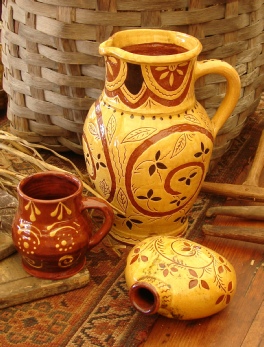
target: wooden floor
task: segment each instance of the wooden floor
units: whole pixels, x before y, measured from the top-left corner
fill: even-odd
[[[146,342],[140,345],[143,347],[214,347],[264,347],[264,245],[209,236],[206,236],[202,244],[207,246],[221,254],[229,260],[233,265],[236,271],[237,277],[237,291],[233,300],[224,310],[213,316],[204,319],[188,321],[179,321],[160,316],[156,322]],[[249,226],[253,228],[262,228],[264,234],[264,222],[260,221],[251,221],[235,217],[217,216],[213,223],[215,225]],[[239,204],[244,205],[249,204],[245,202],[228,201],[229,205]],[[243,172],[238,182],[243,182],[247,172]],[[264,187],[264,173],[262,173],[260,185]]]

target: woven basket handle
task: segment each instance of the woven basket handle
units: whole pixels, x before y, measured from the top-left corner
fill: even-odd
[[[213,129],[213,133],[214,139],[218,132],[223,125],[226,121],[233,111],[236,105],[240,95],[240,89],[241,85],[239,76],[236,70],[229,64],[225,62],[218,60],[210,60],[206,61],[198,61],[196,65],[195,72],[195,80],[207,74],[219,74],[225,77],[227,81],[227,88],[225,96],[216,112],[211,121]]]

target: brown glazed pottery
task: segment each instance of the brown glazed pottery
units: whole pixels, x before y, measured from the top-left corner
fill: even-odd
[[[104,90],[99,98],[90,109],[84,125],[83,145],[88,173],[98,193],[122,213],[116,213],[111,235],[119,241],[132,244],[154,235],[170,235],[177,236],[185,234],[188,224],[187,215],[197,197],[209,166],[214,140],[217,133],[234,109],[240,94],[240,80],[236,71],[231,65],[218,60],[196,61],[202,48],[201,43],[194,37],[178,32],[150,29],[137,29],[118,32],[100,45],[99,50],[106,60],[106,78]],[[194,86],[197,79],[208,74],[221,74],[227,81],[227,88],[225,96],[217,111],[211,120],[204,109],[195,98]]]
[[[25,270],[30,274],[37,277],[49,279],[60,279],[69,277],[75,274],[81,270],[85,264],[87,251],[99,243],[111,228],[113,220],[113,212],[111,207],[101,199],[83,196],[82,193],[83,186],[81,181],[76,177],[70,174],[50,171],[51,172],[43,172],[34,174],[23,179],[19,184],[17,189],[18,193],[18,208],[13,221],[12,232],[13,241],[17,250],[22,257],[22,263]],[[103,213],[104,219],[103,223],[99,229],[93,234],[92,221],[84,211],[88,209],[98,209]]]

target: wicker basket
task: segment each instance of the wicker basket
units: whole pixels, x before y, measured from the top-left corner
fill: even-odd
[[[264,83],[263,32],[264,0],[169,0],[165,1],[147,0],[34,0],[4,0],[2,13],[3,25],[2,33],[4,74],[3,86],[9,97],[7,114],[11,124],[11,132],[31,142],[44,144],[58,151],[72,150],[77,153],[82,153],[81,139],[83,123],[90,106],[100,94],[104,84],[104,60],[98,53],[98,45],[116,31],[134,28],[159,28],[184,32],[199,38],[203,45],[203,51],[199,59],[215,58],[225,60],[235,67],[241,77],[242,87],[240,100],[233,114],[221,130],[216,140],[213,160],[222,156],[230,146],[231,140],[239,134],[248,115],[254,112],[259,102]],[[196,86],[196,97],[205,107],[209,115],[213,115],[224,95],[226,86],[222,78],[215,75],[209,75],[198,80]]]
[[[2,86],[3,82],[3,72],[2,55],[2,45],[0,42],[0,118],[6,110],[7,102],[7,96],[5,91],[4,91]],[[0,32],[2,29],[2,22],[0,22]]]

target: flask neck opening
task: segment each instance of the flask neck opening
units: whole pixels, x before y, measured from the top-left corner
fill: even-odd
[[[129,294],[131,302],[136,309],[142,313],[148,315],[153,314],[157,312],[160,304],[159,296],[155,288],[151,285],[147,283],[142,282],[138,282],[134,284],[131,286]]]

